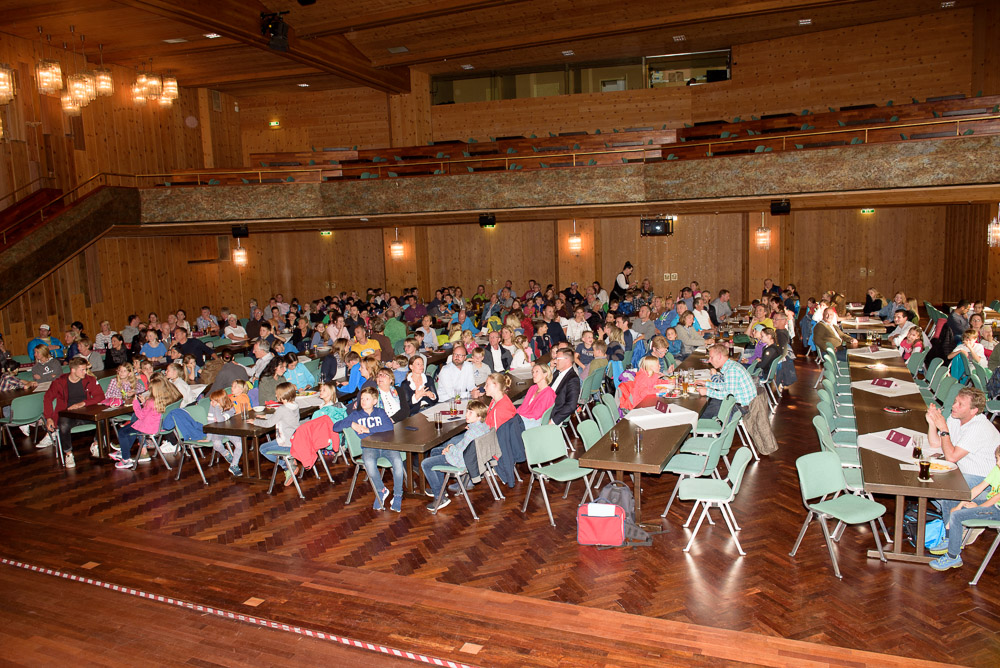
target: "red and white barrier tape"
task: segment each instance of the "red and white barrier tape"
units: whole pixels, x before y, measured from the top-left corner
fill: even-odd
[[[401,650],[379,644],[362,641],[265,619],[159,595],[90,578],[0,557],[0,564],[16,567],[31,571],[91,585],[145,599],[218,616],[223,618],[328,641],[339,643],[343,645],[446,668],[476,668],[471,665]]]

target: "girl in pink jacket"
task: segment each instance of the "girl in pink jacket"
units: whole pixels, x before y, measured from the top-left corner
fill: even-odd
[[[162,419],[167,406],[181,399],[181,395],[171,382],[158,373],[150,379],[150,397],[141,403],[138,397],[133,398],[133,404],[135,419],[118,430],[118,438],[121,452],[111,453],[111,458],[117,460],[116,469],[134,468],[135,462],[131,457],[131,450],[134,443],[142,437],[142,443],[137,459],[141,461],[149,458],[146,454],[145,436],[156,434],[160,429]]]
[[[517,413],[522,419],[525,429],[532,428],[541,424],[541,419],[546,411],[554,405],[555,399],[555,394],[551,387],[552,373],[548,365],[535,363],[532,368],[532,377],[534,384],[528,391],[522,403],[517,409]]]

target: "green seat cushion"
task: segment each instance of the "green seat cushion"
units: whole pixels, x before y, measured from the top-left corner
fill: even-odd
[[[840,417],[834,416],[832,419],[832,423],[830,426],[835,429],[842,430],[850,430],[857,431],[856,423],[853,418],[845,417]]]
[[[433,471],[456,474],[463,473],[467,470],[463,467],[459,467],[448,465],[439,465],[432,467]]]
[[[84,433],[96,430],[96,424],[86,424],[84,425],[78,425],[71,428],[71,433],[74,434],[80,433]]]
[[[727,501],[731,495],[731,488],[725,481],[706,478],[686,479],[681,482],[678,488],[678,498],[685,501],[695,500],[702,501],[713,501],[720,502]]]
[[[858,436],[856,432],[840,431],[832,434],[833,441],[836,445],[851,446],[857,447],[857,440]]]
[[[962,522],[963,526],[971,528],[995,528],[1000,530],[1000,520],[982,519],[969,519]]]
[[[842,465],[847,465],[856,467],[860,466],[860,457],[856,448],[836,448],[836,452],[840,460]]]
[[[559,482],[565,482],[582,478],[589,474],[592,470],[580,467],[577,461],[573,459],[564,459],[557,462],[541,466],[531,467],[533,472]]]
[[[849,524],[866,523],[882,516],[886,510],[883,505],[863,497],[845,494],[830,500],[809,504],[809,508],[813,510]]]
[[[682,474],[697,475],[701,473],[705,464],[705,457],[699,455],[682,453],[672,457],[663,468],[661,472],[668,472],[678,474]]]
[[[680,449],[680,453],[685,453],[702,455],[706,455],[713,444],[718,439],[709,437],[699,437],[688,438],[682,445]]]
[[[717,434],[722,432],[722,425],[715,419],[699,419],[696,427],[694,431],[699,434]]]

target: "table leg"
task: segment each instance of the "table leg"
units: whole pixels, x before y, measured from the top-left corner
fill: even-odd
[[[896,503],[894,529],[893,537],[894,541],[892,551],[897,554],[902,554],[902,546],[905,541],[903,537],[903,524],[905,505],[905,497],[896,495]]]
[[[921,558],[924,554],[926,514],[927,502],[927,497],[919,497],[918,502],[917,533],[916,544],[916,555]]]
[[[635,502],[634,515],[634,520],[637,524],[641,524],[641,473],[635,473],[634,488],[634,498]]]
[[[905,507],[905,496],[896,496],[896,505],[893,549],[884,551],[885,558],[890,561],[901,561],[911,563],[928,563],[935,557],[925,554],[924,548],[925,518],[927,499],[922,497],[918,498],[917,546],[915,552],[903,552],[903,546],[906,541],[903,531],[903,518]],[[867,554],[868,558],[879,558],[878,550],[868,550]]]

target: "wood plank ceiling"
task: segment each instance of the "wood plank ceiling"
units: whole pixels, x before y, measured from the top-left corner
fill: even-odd
[[[133,67],[152,58],[155,70],[175,75],[182,86],[203,86],[239,95],[294,92],[366,86],[392,93],[408,90],[407,67],[435,74],[459,74],[469,64],[478,72],[726,48],[739,44],[847,27],[863,30],[865,24],[941,11],[942,0],[565,0],[369,0],[365,3],[319,0],[307,7],[291,0],[0,0],[0,14],[5,20],[0,32],[37,40],[40,25],[58,47],[71,39],[70,26],[86,38],[88,59],[97,61],[97,44],[104,44],[104,62]],[[291,28],[289,53],[270,50],[259,30],[260,12],[288,12],[284,19]],[[956,8],[994,0],[956,0]]]

